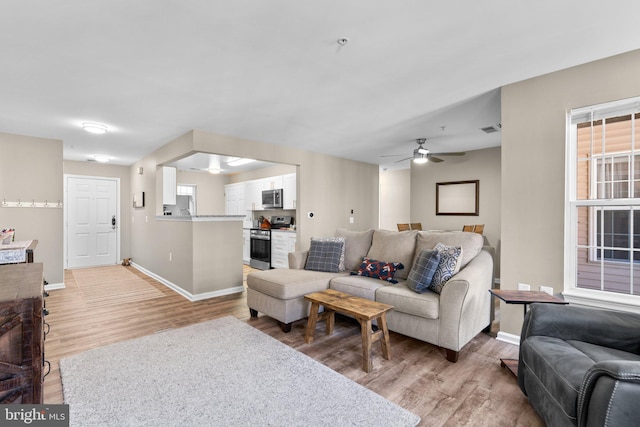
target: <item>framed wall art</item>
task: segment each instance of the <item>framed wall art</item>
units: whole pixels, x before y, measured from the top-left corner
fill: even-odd
[[[479,180],[469,180],[467,181],[461,181],[436,183],[436,215],[450,215],[479,216]]]

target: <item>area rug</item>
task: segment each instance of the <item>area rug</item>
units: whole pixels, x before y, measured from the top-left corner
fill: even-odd
[[[116,265],[111,266],[81,269],[76,269],[71,271],[76,283],[81,291],[85,302],[89,309],[115,305],[132,302],[137,302],[165,296],[162,292],[123,266]]]
[[[421,418],[234,317],[225,317],[218,319],[107,346],[62,359],[60,365],[65,403],[69,404],[71,426],[324,426],[330,425],[351,426],[415,426]]]

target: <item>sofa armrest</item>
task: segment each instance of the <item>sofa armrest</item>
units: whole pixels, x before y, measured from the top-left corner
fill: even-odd
[[[294,252],[290,252],[288,255],[288,264],[290,269],[304,269],[308,255],[308,251],[298,251]]]
[[[461,347],[490,324],[491,294],[488,292],[492,285],[493,269],[493,259],[490,253],[486,251],[482,251],[444,285],[440,297],[439,346],[456,351],[460,351]]]
[[[597,426],[610,425],[614,426],[636,425],[640,416],[640,407],[637,403],[640,399],[640,361],[625,361],[617,360],[597,363],[589,369],[585,375],[578,397],[578,409],[577,414],[578,426]]]
[[[640,314],[613,311],[569,305],[539,304],[530,304],[530,308],[525,317],[520,338],[522,342],[530,336],[544,336],[555,337],[560,339],[581,341],[636,354],[640,354]]]

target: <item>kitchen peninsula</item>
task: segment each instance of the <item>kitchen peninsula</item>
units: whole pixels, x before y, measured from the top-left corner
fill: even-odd
[[[187,298],[194,301],[243,291],[242,233],[243,235],[242,223],[244,215],[206,215],[184,216],[156,215],[155,219],[159,228],[167,239],[171,239],[171,249],[167,256],[167,261],[174,266],[166,272],[169,277],[162,277],[162,282]]]

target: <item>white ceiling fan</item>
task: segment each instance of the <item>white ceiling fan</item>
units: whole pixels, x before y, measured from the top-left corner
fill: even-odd
[[[418,148],[414,149],[412,156],[397,161],[394,163],[399,163],[408,160],[413,159],[414,162],[420,164],[425,163],[431,161],[438,163],[444,161],[444,160],[436,156],[462,156],[466,154],[465,152],[454,152],[432,153],[427,149],[423,146],[426,142],[426,138],[419,138],[415,140],[418,145]],[[391,157],[398,156],[400,155],[384,155],[380,157]]]

